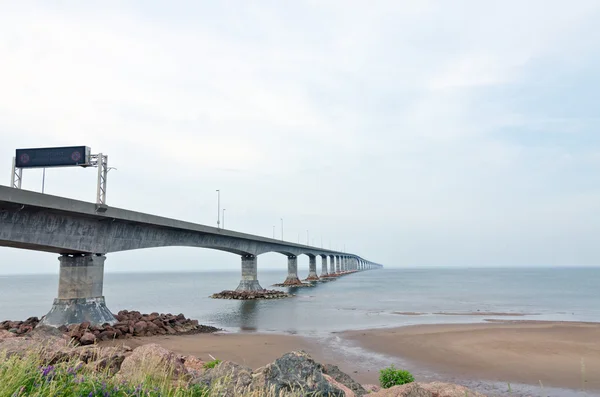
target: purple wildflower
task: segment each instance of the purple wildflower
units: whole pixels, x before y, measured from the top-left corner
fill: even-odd
[[[54,375],[55,367],[50,365],[50,366],[45,367],[41,367],[42,375],[42,377],[46,378],[50,380],[51,380]]]

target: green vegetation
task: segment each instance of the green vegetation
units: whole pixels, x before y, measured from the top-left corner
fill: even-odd
[[[393,386],[406,384],[409,383],[414,382],[414,378],[412,374],[408,371],[395,368],[393,364],[390,367],[380,370],[380,374],[379,378],[380,384],[382,388],[389,388]]]
[[[267,390],[236,390],[228,378],[215,383],[211,388],[199,385],[192,385],[184,380],[174,380],[172,369],[141,363],[140,370],[144,376],[140,382],[133,382],[118,373],[115,375],[108,369],[99,372],[88,364],[84,364],[77,358],[71,358],[53,365],[45,365],[48,355],[42,350],[29,352],[23,355],[17,354],[7,357],[5,353],[0,352],[0,397],[142,397],[221,397],[225,395],[232,395],[236,397],[283,397],[271,387]],[[301,390],[286,393],[285,397],[300,397],[308,395]],[[212,367],[216,366],[221,360],[214,360],[206,364]]]
[[[217,359],[215,359],[211,361],[205,363],[203,367],[206,369],[214,368],[215,367],[220,363],[221,363],[221,360]]]
[[[182,384],[171,382],[167,376],[149,376],[147,380],[139,384],[132,384],[127,381],[111,375],[107,371],[98,373],[90,370],[81,362],[77,363],[72,361],[60,363],[53,365],[44,365],[39,354],[29,354],[23,357],[14,355],[9,358],[0,353],[0,397],[18,397],[22,396],[43,397],[49,396],[64,397],[78,396],[93,397],[118,397],[141,396],[156,397],[160,396],[179,397],[200,397],[209,396],[209,391],[198,386],[186,387]]]

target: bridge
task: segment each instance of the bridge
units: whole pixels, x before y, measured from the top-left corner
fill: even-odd
[[[382,265],[366,260],[358,255],[299,244],[152,215],[4,186],[0,185],[0,246],[40,251],[59,254],[60,269],[58,295],[50,311],[41,322],[47,325],[57,326],[88,321],[93,324],[114,323],[115,318],[106,305],[103,293],[104,264],[108,253],[155,247],[177,246],[200,247],[229,252],[241,256],[241,280],[236,291],[262,291],[257,274],[257,258],[261,253],[276,252],[287,256],[288,274],[284,284],[292,286],[301,283],[297,272],[297,256],[306,254],[309,259],[309,272],[307,280],[317,280],[322,276],[337,275],[345,272],[381,268]],[[317,257],[321,257],[321,275],[317,274]]]

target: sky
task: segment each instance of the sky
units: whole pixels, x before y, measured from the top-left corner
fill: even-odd
[[[283,218],[285,240],[311,244],[354,253],[388,267],[599,266],[598,237],[600,229],[600,6],[598,0],[412,1],[105,1],[101,2],[0,0],[0,171],[0,184],[8,185],[12,158],[16,148],[86,145],[109,156],[107,205],[216,226],[218,188],[227,229],[280,238]],[[162,248],[109,254],[106,271],[199,271],[217,269],[240,270],[240,258],[228,253],[194,248]],[[46,170],[45,193],[89,201],[95,201],[96,170],[77,168],[54,168]],[[0,273],[58,273],[56,255],[0,247]],[[278,253],[259,257],[259,269],[285,269],[287,259]],[[42,170],[25,170],[23,188],[41,192]],[[302,257],[299,266],[307,269],[309,259]]]

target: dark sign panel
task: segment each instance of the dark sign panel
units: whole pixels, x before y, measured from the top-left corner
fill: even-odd
[[[89,164],[91,148],[84,146],[74,146],[70,147],[39,148],[25,149],[16,149],[16,161],[15,166],[18,168],[55,167],[84,165]]]

